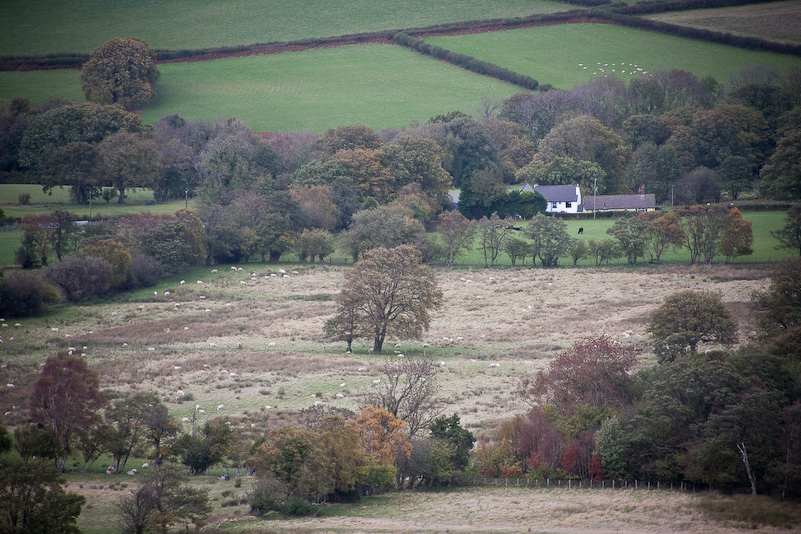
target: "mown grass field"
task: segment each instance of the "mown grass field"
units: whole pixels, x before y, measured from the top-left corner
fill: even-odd
[[[801,3],[794,1],[784,1],[723,8],[692,10],[681,12],[665,13],[647,16],[651,19],[675,24],[731,33],[738,35],[753,36],[776,41],[801,42]]]
[[[114,37],[137,37],[146,41],[153,49],[192,49],[222,46],[284,41],[374,31],[400,29],[469,20],[510,17],[569,10],[574,6],[543,0],[445,0],[434,2],[415,0],[396,2],[389,0],[305,0],[301,2],[268,2],[257,0],[190,0],[137,2],[133,0],[119,0],[111,3],[100,0],[76,1],[36,0],[6,0],[0,4],[0,18],[3,22],[3,30],[0,34],[0,55],[22,55],[64,52],[89,52]]]
[[[567,24],[467,35],[426,38],[427,42],[453,51],[469,55],[533,77],[541,83],[568,90],[597,76],[612,75],[628,81],[637,67],[647,71],[662,69],[681,69],[694,73],[699,77],[712,76],[722,83],[746,66],[756,64],[775,67],[783,73],[791,67],[801,67],[801,58],[764,52],[757,52],[606,24],[587,24]]]

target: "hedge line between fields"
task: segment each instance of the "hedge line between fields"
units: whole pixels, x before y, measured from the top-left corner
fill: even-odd
[[[519,17],[466,21],[403,29],[361,33],[287,41],[197,49],[157,50],[157,60],[163,62],[200,60],[225,57],[274,53],[307,49],[381,42],[386,43],[397,42],[394,37],[399,34],[414,37],[500,30],[532,26],[576,22],[607,22],[661,33],[754,50],[801,56],[801,44],[789,44],[773,42],[761,38],[737,36],[729,33],[694,28],[640,18],[636,16],[664,12],[707,8],[728,7],[767,2],[775,0],[678,0],[647,2],[629,6],[604,0],[557,0],[562,2],[591,8]],[[0,70],[38,70],[72,68],[78,69],[88,60],[89,54],[55,53],[42,55],[20,55],[0,56]],[[496,72],[503,68],[481,61],[487,65],[478,68]],[[458,60],[475,66],[480,61],[465,55],[466,60]],[[437,51],[445,61],[454,53]],[[523,86],[536,80],[531,79],[524,82]]]
[[[491,77],[520,86],[533,91],[539,86],[538,81],[530,76],[524,75],[485,61],[477,59],[471,56],[450,51],[446,49],[433,45],[404,33],[399,33],[394,36],[394,42],[398,44],[412,49],[418,52],[447,62],[475,73]]]

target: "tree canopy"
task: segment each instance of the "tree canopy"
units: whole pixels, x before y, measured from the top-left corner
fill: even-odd
[[[142,40],[135,38],[116,38],[107,42],[93,51],[84,65],[80,76],[81,86],[88,101],[103,104],[118,104],[127,109],[135,109],[152,99],[155,94],[154,87],[160,73],[156,63],[156,53]]]
[[[344,286],[337,300],[340,304],[340,314],[345,313],[342,308],[348,303],[355,304],[358,315],[359,331],[373,338],[373,351],[380,354],[387,336],[403,339],[417,338],[428,328],[430,320],[430,310],[439,306],[442,300],[442,293],[438,288],[435,274],[431,268],[422,264],[420,252],[414,246],[402,245],[391,249],[380,247],[365,253],[365,258],[345,274]]]

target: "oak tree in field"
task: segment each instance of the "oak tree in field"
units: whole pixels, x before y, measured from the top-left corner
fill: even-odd
[[[52,440],[56,452],[55,465],[58,470],[63,470],[67,459],[78,436],[86,431],[99,420],[99,412],[107,403],[107,397],[100,391],[98,374],[89,368],[85,360],[78,356],[72,356],[64,352],[60,352],[46,360],[39,378],[34,384],[30,404],[30,416],[33,421],[45,428]]]
[[[554,267],[558,265],[559,258],[567,254],[573,240],[567,232],[567,224],[559,218],[538,213],[531,220],[527,229],[528,235],[533,242],[532,255],[539,258],[543,267]]]
[[[646,212],[639,215],[640,219],[645,223],[645,236],[652,263],[661,263],[661,256],[668,247],[679,247],[683,244],[684,238],[684,233],[682,229],[679,225],[679,215],[675,212],[668,212],[661,216],[658,212]]]
[[[154,97],[154,86],[160,74],[156,61],[156,54],[144,41],[134,38],[116,38],[107,42],[93,51],[84,65],[80,76],[81,86],[88,101],[103,104],[119,104],[126,109],[136,109]]]
[[[667,295],[662,305],[652,312],[647,328],[657,341],[662,341],[676,334],[689,334],[688,340],[691,349],[695,350],[698,342],[714,342],[724,344],[734,343],[737,339],[737,327],[736,323],[722,301],[719,293],[705,292],[698,292],[691,290],[686,290]]]
[[[365,258],[346,273],[342,295],[344,301],[353,301],[357,306],[361,330],[374,338],[373,351],[380,354],[387,336],[409,339],[418,338],[429,326],[431,309],[438,308],[442,300],[442,293],[438,288],[435,274],[432,269],[421,262],[421,255],[417,248],[410,245],[403,245],[390,249],[378,248],[365,253]]]

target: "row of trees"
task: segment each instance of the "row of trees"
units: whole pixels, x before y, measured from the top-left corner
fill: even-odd
[[[480,473],[490,476],[578,477],[588,479],[648,480],[677,483],[688,482],[781,495],[798,495],[801,491],[801,441],[798,436],[800,376],[798,372],[799,306],[797,296],[801,270],[801,260],[785,260],[774,272],[768,289],[753,295],[761,336],[736,350],[698,350],[699,343],[722,347],[737,341],[737,326],[718,294],[686,291],[670,295],[650,317],[648,328],[653,337],[659,365],[633,373],[636,351],[606,337],[584,339],[558,355],[545,371],[521,381],[519,392],[532,407],[531,412],[503,423],[491,441],[481,442],[474,456]]]
[[[355,263],[367,258],[371,251],[404,247],[402,253],[393,249],[391,261],[417,275],[421,281],[433,276],[429,268],[418,264],[441,261],[450,266],[476,247],[482,252],[486,267],[493,266],[502,253],[510,258],[513,265],[531,258],[532,265],[555,268],[565,257],[574,264],[589,257],[598,266],[620,257],[632,265],[643,259],[659,264],[664,253],[671,249],[687,249],[691,263],[710,263],[717,257],[728,262],[751,253],[754,239],[751,225],[736,208],[698,205],[672,212],[646,212],[617,219],[608,231],[609,239],[576,239],[568,234],[564,220],[539,213],[524,226],[518,221],[503,220],[496,214],[473,222],[457,211],[444,211],[435,220],[436,240],[415,217],[411,209],[400,205],[380,206],[356,212],[348,229],[341,233],[337,242],[333,233],[317,228],[293,231],[291,216],[280,212],[293,202],[290,194],[252,192],[235,195],[227,206],[218,205],[205,208],[204,221],[191,210],[180,210],[173,216],[155,216],[145,213],[77,227],[74,215],[61,209],[42,215],[26,215],[22,222],[23,235],[15,258],[25,268],[43,266],[39,273],[8,272],[0,280],[0,312],[15,316],[35,315],[46,305],[65,299],[77,303],[109,292],[153,285],[160,277],[207,263],[247,260],[256,254],[275,262],[286,252],[295,252],[301,261],[322,260],[337,250],[349,254]],[[785,225],[773,233],[780,247],[801,252],[801,205],[793,205],[788,211]],[[347,299],[351,309],[330,326],[332,334],[339,331],[344,342],[369,335],[373,328],[355,328],[357,314],[355,297]],[[53,255],[63,261],[48,265]],[[380,352],[383,340],[373,348]]]

